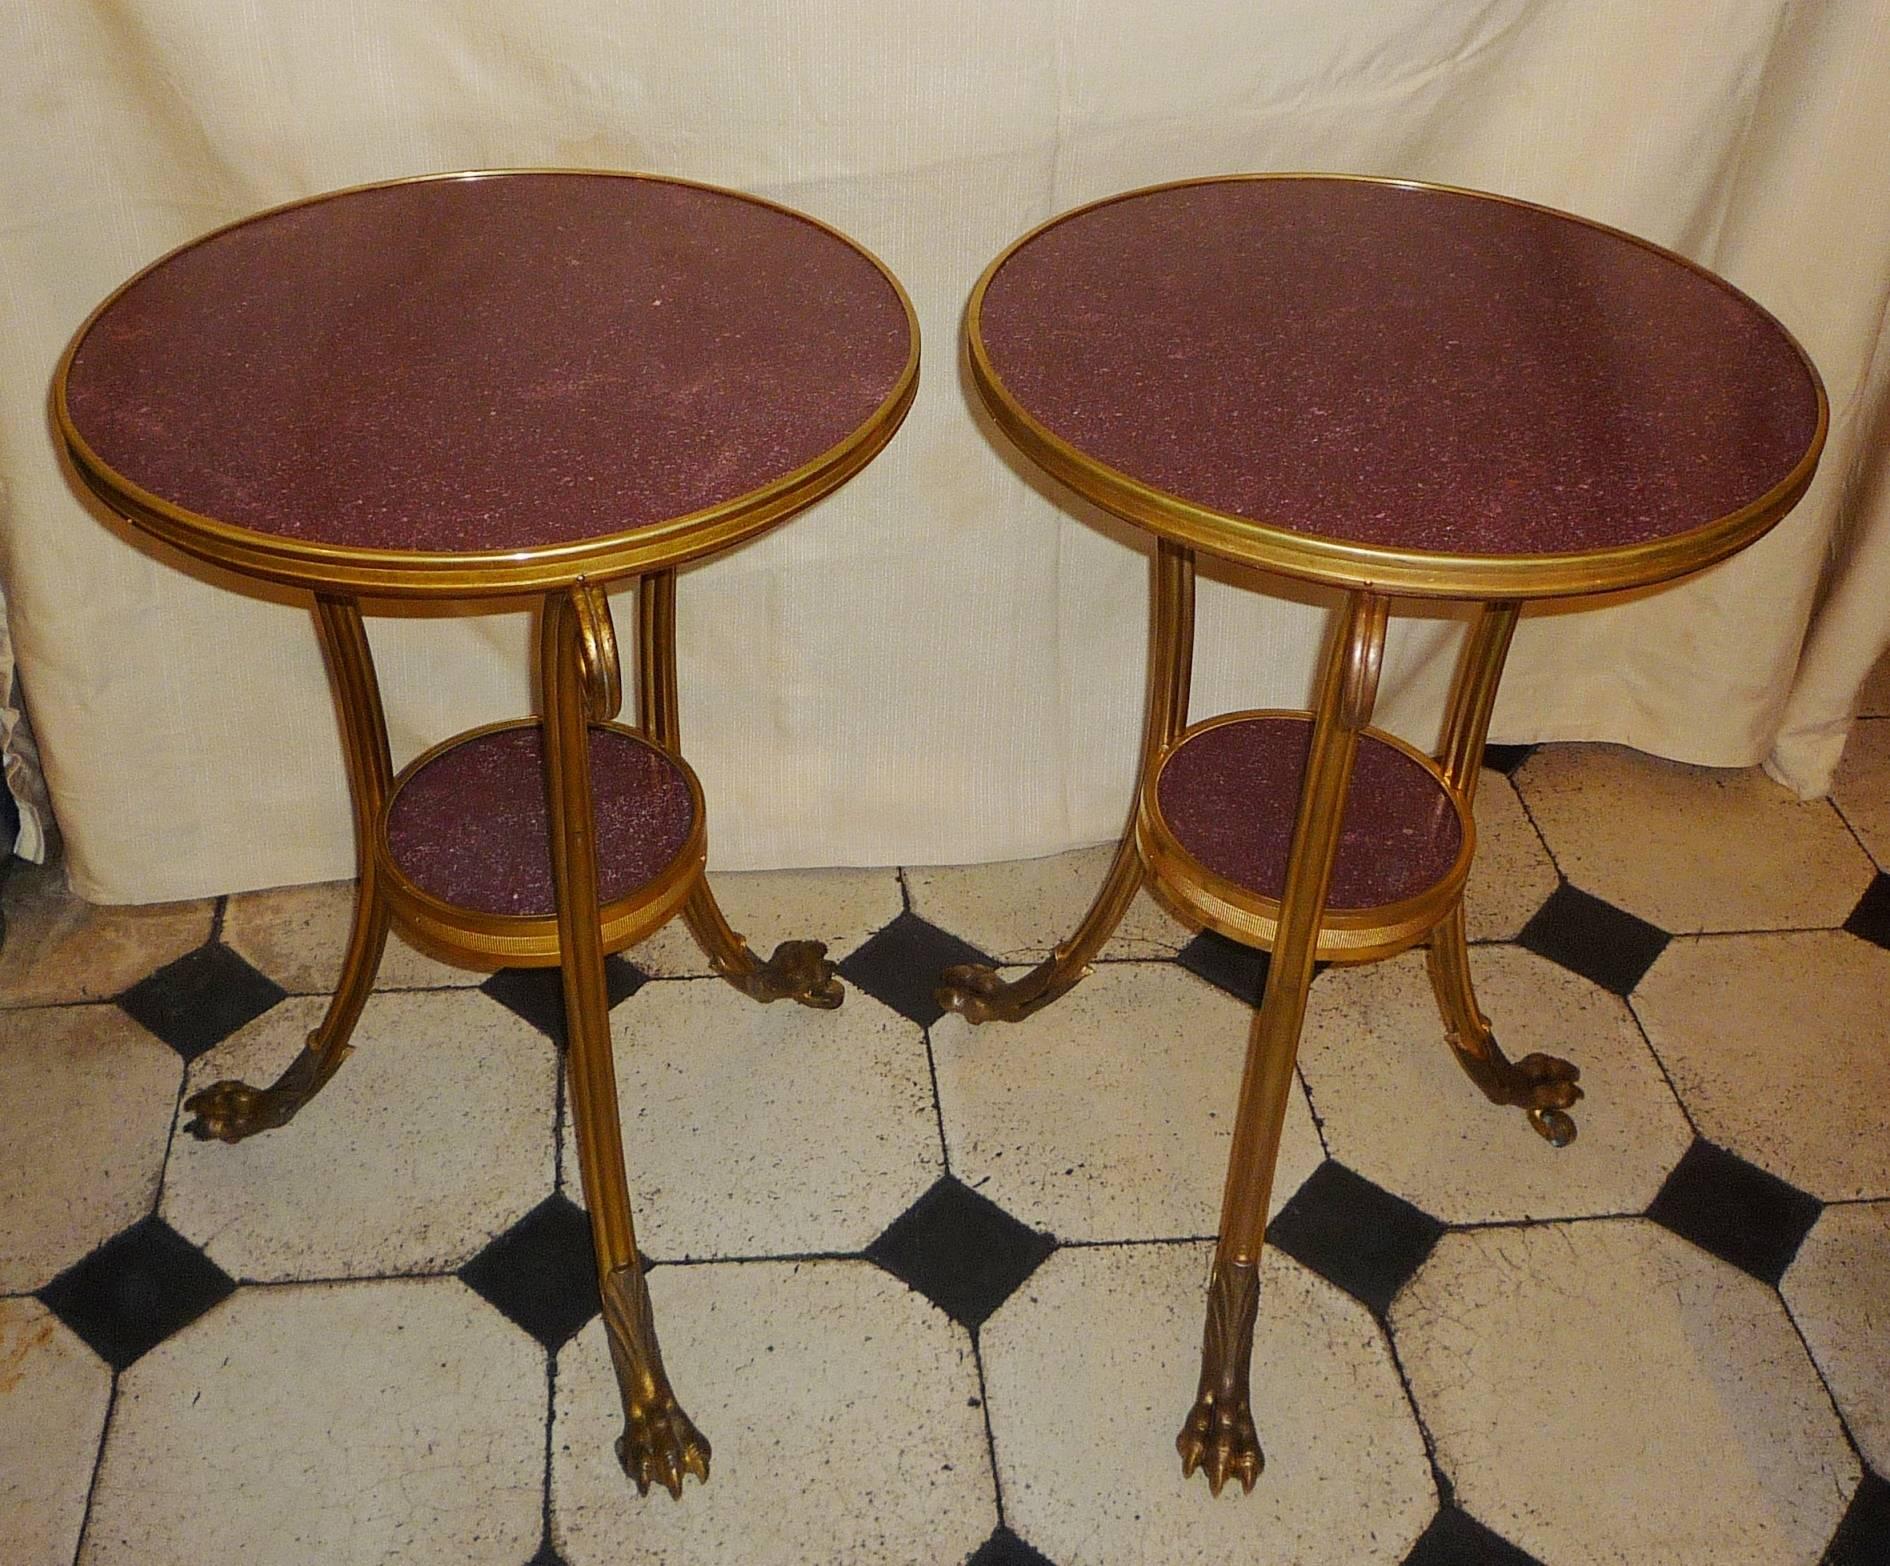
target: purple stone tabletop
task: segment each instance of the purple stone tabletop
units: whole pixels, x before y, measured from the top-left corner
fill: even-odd
[[[372,186],[261,215],[185,248],[129,284],[95,319],[74,351],[65,387],[71,422],[104,464],[161,500],[216,522],[311,543],[403,551],[520,550],[618,534],[723,504],[776,481],[841,444],[872,417],[898,385],[913,347],[904,302],[870,257],[810,220],[729,193],[650,178],[576,173],[525,173]]]
[[[390,855],[414,886],[456,907],[499,915],[549,917],[556,909],[541,731],[536,725],[504,728],[454,745],[410,776],[388,805],[387,832]],[[592,727],[590,745],[601,905],[621,899],[655,877],[682,850],[695,818],[684,773],[661,750],[616,730]]]
[[[1217,724],[1185,740],[1165,762],[1156,788],[1161,814],[1179,844],[1201,865],[1242,887],[1276,900],[1281,896],[1312,727],[1306,718],[1265,716]],[[1404,752],[1367,733],[1359,741],[1326,907],[1341,910],[1377,908],[1411,897],[1444,879],[1462,849],[1462,828],[1454,806],[1434,776]]]
[[[992,368],[1013,403],[1076,450],[1153,489],[1219,513],[1336,541],[1464,555],[1575,553],[1669,538],[1733,515],[1787,478],[1813,445],[1821,413],[1818,385],[1804,358],[1773,318],[1730,286],[1626,237],[1552,212],[1470,193],[1335,178],[1292,177],[1218,181],[1156,189],[1080,211],[1027,239],[996,269],[985,290],[976,329]]]

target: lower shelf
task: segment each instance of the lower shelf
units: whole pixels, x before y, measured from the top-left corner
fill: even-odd
[[[1162,892],[1212,929],[1246,944],[1271,948],[1311,735],[1311,715],[1302,712],[1259,711],[1224,714],[1187,729],[1158,761],[1138,804],[1137,848]],[[1417,941],[1449,910],[1466,879],[1475,843],[1470,817],[1432,760],[1391,735],[1369,729],[1360,737],[1318,949],[1322,961],[1359,961],[1391,954]]]
[[[395,913],[426,943],[445,948],[456,958],[486,965],[550,965],[558,960],[556,911],[541,725],[532,718],[468,731],[418,756],[396,779],[383,814],[378,849]],[[622,724],[591,725],[590,758],[605,950],[618,950],[650,933],[680,907],[705,859],[704,816],[700,786],[685,762]]]

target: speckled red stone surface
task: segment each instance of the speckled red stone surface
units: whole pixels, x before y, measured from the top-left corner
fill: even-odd
[[[1311,723],[1303,718],[1269,717],[1234,721],[1207,729],[1185,742],[1165,763],[1156,788],[1161,812],[1178,842],[1203,866],[1247,889],[1278,900],[1281,894],[1311,734]],[[1358,746],[1327,905],[1331,909],[1366,909],[1397,902],[1437,883],[1449,872],[1463,845],[1458,814],[1434,776],[1405,753],[1367,734]]]
[[[110,467],[161,499],[217,521],[275,535],[352,547],[436,551],[509,549],[595,538],[684,515],[747,494],[830,450],[868,420],[898,382],[912,345],[903,304],[863,253],[804,219],[724,193],[643,178],[575,174],[526,174],[403,184],[347,194],[252,220],[179,253],[133,284],[91,327],[72,360],[66,400],[76,429]]]
[[[535,726],[499,730],[453,746],[410,777],[389,805],[388,840],[393,859],[415,886],[455,906],[505,916],[551,916],[555,909],[541,730]],[[662,752],[614,730],[591,729],[591,766],[597,825],[600,904],[614,902],[655,877],[680,852],[694,821],[685,775]]]
[[[1472,195],[1332,179],[1293,178],[1211,182],[1135,195],[1061,220],[1020,247],[995,274],[983,299],[981,337],[1000,381],[1023,409],[1078,450],[1158,490],[1232,516],[1358,543],[1466,554],[1562,553],[1626,545],[1685,532],[1737,511],[1786,478],[1811,445],[1819,411],[1814,379],[1780,327],[1744,296],[1650,249],[1562,216]]]

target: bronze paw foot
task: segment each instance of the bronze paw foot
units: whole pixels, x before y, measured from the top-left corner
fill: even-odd
[[[1491,1037],[1483,1039],[1483,1056],[1466,1052],[1455,1036],[1451,1036],[1452,1047],[1464,1069],[1493,1103],[1523,1108],[1532,1127],[1554,1146],[1565,1147],[1577,1137],[1576,1124],[1566,1111],[1585,1095],[1578,1084],[1579,1068],[1569,1061],[1536,1052],[1511,1063]]]
[[[186,1122],[184,1130],[201,1140],[217,1139],[229,1143],[287,1124],[334,1073],[349,1050],[321,1051],[313,1038],[274,1084],[262,1089],[235,1079],[219,1081],[189,1097],[183,1107],[194,1117]]]
[[[652,1483],[661,1483],[677,1500],[681,1498],[684,1474],[694,1474],[699,1481],[707,1483],[712,1452],[710,1445],[672,1398],[650,1407],[632,1407],[627,1414],[625,1431],[615,1444],[619,1461],[642,1495],[647,1495]]]
[[[1248,1401],[1243,1397],[1227,1402],[1220,1401],[1214,1394],[1205,1394],[1196,1403],[1175,1441],[1182,1460],[1184,1478],[1199,1469],[1205,1474],[1212,1494],[1218,1496],[1229,1477],[1239,1479],[1244,1492],[1251,1492],[1265,1464]]]
[[[719,966],[722,977],[755,1000],[765,1003],[787,998],[816,1009],[834,1009],[843,1002],[845,991],[826,955],[825,943],[807,940],[793,940],[780,943],[766,963],[753,963],[743,971]]]
[[[1014,980],[1006,981],[992,967],[980,964],[958,965],[945,969],[933,997],[945,1012],[958,1014],[974,1025],[989,1021],[1019,1021],[1051,1003],[1092,970],[1085,964],[1060,972],[1056,956]]]

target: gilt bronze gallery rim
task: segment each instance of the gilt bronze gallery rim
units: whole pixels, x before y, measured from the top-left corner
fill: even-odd
[[[174,248],[119,286],[91,312],[63,353],[53,380],[52,411],[61,439],[81,479],[106,505],[190,555],[252,576],[320,591],[437,599],[549,591],[586,577],[605,581],[698,559],[760,534],[839,487],[883,449],[909,411],[917,386],[920,341],[916,312],[897,277],[865,247],[822,221],[780,203],[700,181],[622,170],[519,168],[427,174],[322,192],[247,215]],[[168,265],[240,230],[324,205],[422,188],[500,182],[581,181],[629,182],[655,190],[699,194],[786,220],[831,243],[827,251],[884,287],[891,309],[885,318],[902,323],[904,348],[872,407],[828,444],[739,493],[716,496],[713,502],[623,528],[606,525],[580,536],[494,547],[387,547],[291,536],[242,525],[166,497],[112,463],[84,431],[72,408],[74,367],[94,329],[123,298]],[[439,453],[414,453],[422,468]]]
[[[1105,510],[1177,542],[1269,570],[1341,587],[1406,595],[1485,600],[1565,597],[1649,586],[1711,565],[1752,543],[1793,507],[1811,481],[1828,431],[1828,400],[1813,364],[1789,332],[1766,310],[1709,269],[1634,234],[1541,204],[1462,187],[1372,176],[1291,172],[1230,175],[1167,182],[1110,196],[1058,215],[1017,238],[990,263],[972,292],[965,327],[973,383],[1000,428],[1035,463]],[[1444,549],[1338,536],[1318,525],[1294,526],[1266,503],[1246,515],[1137,475],[1093,453],[1092,433],[1064,435],[1005,378],[991,331],[992,291],[1008,265],[1044,235],[1140,201],[1259,186],[1303,188],[1307,196],[1369,192],[1477,202],[1491,213],[1509,213],[1549,234],[1563,230],[1603,253],[1659,258],[1685,297],[1736,302],[1753,339],[1803,380],[1792,415],[1804,434],[1766,479],[1727,507],[1657,536],[1576,548]],[[1152,350],[1088,390],[1119,383],[1124,398],[1162,401],[1174,386],[1159,383],[1162,353]],[[1066,328],[1079,339],[1107,341],[1114,319],[1081,317]],[[1166,264],[1157,244],[1147,242],[1133,252],[1156,273]],[[1201,426],[1182,425],[1172,440],[1184,445]],[[1302,446],[1285,454],[1296,464],[1312,454]],[[1714,384],[1731,397],[1741,388],[1730,381]],[[1473,427],[1468,433],[1487,443],[1490,431]]]

